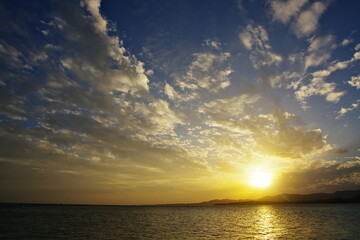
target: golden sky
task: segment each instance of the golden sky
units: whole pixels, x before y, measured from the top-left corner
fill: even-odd
[[[1,59],[0,98],[0,202],[23,202],[121,204],[187,203],[218,199],[251,199],[273,194],[288,193],[328,192],[345,189],[358,189],[360,182],[359,86],[360,34],[358,27],[360,5],[352,1],[234,1],[205,3],[188,1],[113,1],[85,0],[81,1],[51,1],[43,5],[26,1],[0,3],[0,49]]]

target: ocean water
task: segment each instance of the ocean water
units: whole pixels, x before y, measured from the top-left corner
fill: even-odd
[[[30,205],[20,206],[0,206],[0,239],[95,239],[99,240],[108,239],[348,239],[360,239],[360,204],[310,204],[308,205],[275,205],[241,206],[191,207],[132,207],[110,206],[42,206]]]

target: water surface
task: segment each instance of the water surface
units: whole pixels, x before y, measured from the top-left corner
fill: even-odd
[[[0,206],[0,239],[139,239],[360,239],[360,204],[310,204],[308,205],[277,205],[243,206],[191,207],[132,207],[110,206],[38,206],[34,205],[16,206]]]

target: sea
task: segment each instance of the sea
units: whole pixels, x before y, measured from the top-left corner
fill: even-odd
[[[293,204],[289,205],[209,206],[170,207],[160,206],[107,206],[41,205],[0,205],[0,239],[87,239],[106,240],[113,239],[230,239],[360,239],[360,204],[306,204],[298,205]]]

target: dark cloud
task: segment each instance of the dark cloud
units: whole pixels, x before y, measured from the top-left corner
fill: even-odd
[[[344,154],[348,153],[348,150],[347,149],[339,148],[337,150],[336,148],[333,152],[336,154]]]
[[[279,179],[277,188],[278,187],[281,191],[294,192],[292,193],[321,191],[328,192],[335,191],[343,189],[358,189],[360,186],[360,166],[359,162],[348,163],[344,164],[338,163],[327,163],[315,162],[304,168],[300,168],[283,174]]]

